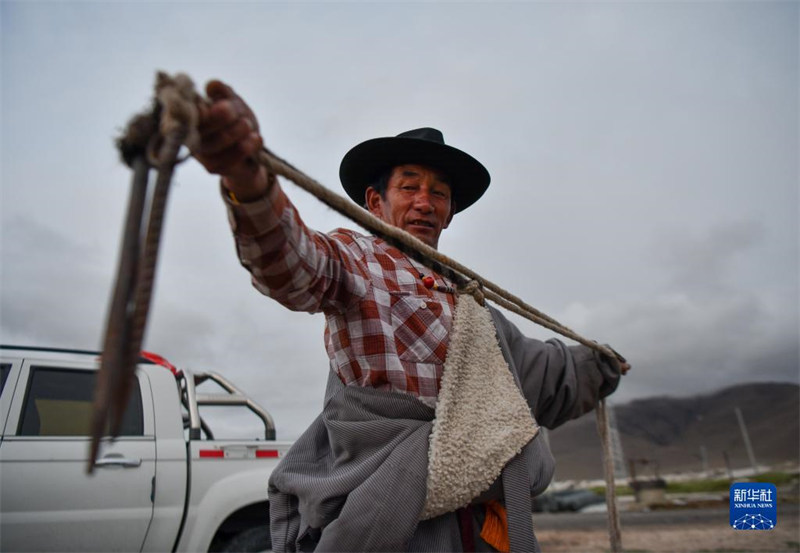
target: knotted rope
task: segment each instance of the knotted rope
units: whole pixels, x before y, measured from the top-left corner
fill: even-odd
[[[160,170],[142,249],[137,260],[131,258],[139,249],[140,228],[133,228],[142,224],[141,209],[133,216],[134,206],[143,203],[143,195],[132,195],[117,282],[117,291],[112,301],[96,395],[90,470],[97,453],[97,442],[102,434],[110,403],[112,431],[118,427],[124,405],[109,401],[108,387],[118,386],[118,378],[108,372],[133,373],[136,355],[140,348],[149,305],[167,189],[181,144],[193,148],[197,143],[198,104],[205,101],[196,91],[190,78],[182,74],[172,77],[159,72],[156,84],[156,102],[151,111],[134,119],[119,146],[126,163],[135,168],[134,187],[142,190],[149,163]],[[534,322],[596,351],[611,359],[625,361],[610,348],[583,337],[499,286],[398,228],[387,224],[356,204],[327,188],[264,147],[256,161],[265,166],[270,173],[286,178],[336,211],[379,237],[388,241],[424,265],[456,283],[459,293],[471,293],[481,305],[487,299]],[[609,424],[604,401],[596,409],[598,426],[603,445],[611,550],[616,553],[622,551],[618,516],[616,508]],[[124,276],[125,270],[137,275],[135,279]],[[142,153],[141,144],[147,144],[145,157]],[[125,352],[114,357],[113,351]]]

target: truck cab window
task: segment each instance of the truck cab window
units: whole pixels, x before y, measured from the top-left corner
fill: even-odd
[[[7,379],[11,369],[11,363],[3,363],[0,367],[0,394],[4,388]]]
[[[24,436],[88,436],[90,432],[90,422],[96,375],[95,371],[70,370],[45,367],[32,367],[18,434]],[[143,436],[143,423],[141,393],[136,379],[124,416],[120,432],[121,436]]]

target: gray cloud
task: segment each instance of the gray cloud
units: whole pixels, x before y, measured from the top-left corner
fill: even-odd
[[[362,140],[425,125],[441,127],[447,140],[477,156],[490,170],[494,184],[480,202],[456,218],[441,240],[442,250],[585,335],[614,345],[637,365],[620,389],[616,400],[665,393],[681,395],[752,379],[798,379],[798,5],[794,3],[195,3],[191,7],[169,3],[2,3],[2,115],[0,291],[2,342],[97,348],[114,271],[129,176],[118,160],[111,141],[130,116],[147,104],[155,69],[188,71],[199,83],[218,75],[244,94],[259,117],[267,144],[330,188],[338,190],[338,163],[346,150]],[[152,314],[145,345],[186,367],[223,372],[274,412],[281,437],[295,437],[318,412],[328,370],[320,316],[291,313],[255,292],[236,260],[215,180],[192,161],[180,167],[170,202]],[[321,230],[352,225],[288,183],[284,187],[308,224]],[[544,339],[552,333],[521,320],[525,332]]]
[[[714,226],[692,240],[681,237],[669,242],[661,242],[656,250],[663,253],[659,268],[664,271],[645,295],[633,294],[624,299],[588,305],[574,304],[566,309],[565,318],[576,318],[589,335],[604,336],[613,328],[613,345],[630,357],[636,369],[622,386],[617,400],[643,395],[658,390],[680,395],[712,390],[737,382],[763,380],[796,381],[798,377],[800,338],[798,334],[798,313],[796,303],[783,304],[784,290],[767,287],[749,289],[737,282],[735,268],[763,239],[762,226],[755,222],[745,221]],[[798,297],[796,283],[788,298]]]

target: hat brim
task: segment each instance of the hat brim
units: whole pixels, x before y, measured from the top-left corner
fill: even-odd
[[[490,175],[483,165],[467,153],[448,145],[414,138],[396,137],[386,137],[368,140],[353,147],[344,157],[340,166],[340,180],[349,197],[359,205],[365,205],[365,194],[368,187],[374,185],[381,173],[397,165],[414,164],[429,166],[445,173],[451,179],[451,193],[456,205],[455,213],[462,211],[477,201],[489,187]]]

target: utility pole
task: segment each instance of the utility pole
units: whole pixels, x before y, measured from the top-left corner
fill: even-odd
[[[757,471],[757,466],[754,454],[747,430],[745,424],[740,408],[737,406],[735,410],[745,445],[746,450],[749,457],[750,462],[754,475]]]
[[[700,449],[700,459],[701,457],[703,476],[708,477],[709,468],[708,463],[708,458],[706,446],[701,444]]]
[[[624,454],[616,420],[615,411],[611,405],[606,405],[609,423],[614,467],[614,472],[615,478],[623,480],[627,479],[627,474]]]
[[[734,476],[732,470],[729,456],[727,452],[723,450],[722,454],[724,459],[726,469],[728,478],[730,481],[734,481]]]
[[[699,454],[702,465],[702,473],[704,478],[709,477],[709,473],[708,452],[705,444],[706,438],[706,434],[703,428],[703,414],[698,414],[695,419],[697,426],[698,435],[701,437],[701,443],[699,447]]]

